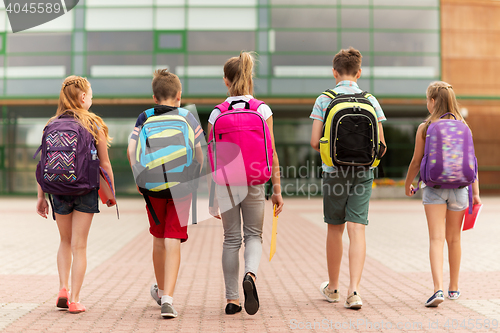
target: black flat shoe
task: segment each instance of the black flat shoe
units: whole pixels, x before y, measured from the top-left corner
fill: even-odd
[[[259,306],[259,301],[255,284],[250,274],[247,273],[244,278],[243,283],[243,287],[245,299],[244,306],[246,311],[249,315],[253,315],[258,312]]]
[[[235,314],[241,311],[242,309],[242,307],[233,303],[229,303],[226,305],[225,312],[227,314]]]

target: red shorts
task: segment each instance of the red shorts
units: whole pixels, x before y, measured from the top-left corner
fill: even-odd
[[[150,197],[151,203],[161,225],[156,224],[147,206],[146,208],[150,225],[150,233],[157,238],[170,238],[179,239],[184,242],[188,239],[187,228],[191,203],[192,199],[192,195],[190,193],[188,196],[176,199],[163,199]]]

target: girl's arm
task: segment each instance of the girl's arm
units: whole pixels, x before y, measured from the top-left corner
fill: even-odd
[[[271,180],[273,185],[273,190],[272,201],[273,205],[277,205],[276,210],[276,217],[281,212],[284,204],[281,192],[280,176],[280,172],[279,159],[276,151],[273,130],[273,117],[271,116],[265,121],[268,125],[270,132],[272,142],[273,152],[274,150],[273,156],[273,160]]]
[[[37,192],[38,192],[37,196],[38,198],[36,206],[37,213],[44,218],[47,218],[47,214],[49,213],[48,205],[47,201],[45,197],[45,193],[42,191],[41,186],[37,183],[38,188]]]
[[[97,151],[100,162],[100,166],[105,170],[108,175],[110,179],[114,194],[115,192],[116,194],[114,182],[114,177],[111,164],[109,159],[107,143],[106,137],[103,130],[99,130],[97,147]],[[110,206],[114,205],[115,203],[108,202],[107,205]]]
[[[414,195],[414,188],[412,184],[413,181],[419,172],[422,159],[424,154],[425,142],[422,136],[425,126],[425,122],[418,127],[416,135],[415,143],[415,147],[413,157],[409,166],[405,182],[405,193],[408,197]]]

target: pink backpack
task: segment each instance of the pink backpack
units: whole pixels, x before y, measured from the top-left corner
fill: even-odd
[[[247,101],[239,100],[231,103],[227,102],[215,106],[222,113],[216,118],[209,136],[208,153],[214,182],[220,185],[242,186],[263,184],[269,180],[272,172],[273,150],[270,132],[266,122],[262,115],[256,111],[264,102],[254,99]],[[232,109],[234,104],[245,103],[245,108]]]

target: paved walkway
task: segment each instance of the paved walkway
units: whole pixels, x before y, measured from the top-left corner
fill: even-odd
[[[0,204],[0,331],[11,332],[154,332],[158,331],[205,332],[286,332],[295,330],[357,332],[389,331],[394,332],[441,332],[482,331],[499,325],[500,319],[500,198],[483,198],[484,208],[477,228],[463,233],[463,258],[460,285],[462,296],[458,301],[447,300],[436,309],[425,308],[422,303],[433,293],[428,257],[428,234],[422,206],[420,200],[373,201],[370,210],[370,224],[367,230],[367,257],[360,291],[364,304],[360,311],[346,310],[342,303],[334,304],[326,302],[318,292],[319,284],[327,279],[325,251],[326,228],[322,220],[322,199],[286,199],[286,209],[279,218],[278,247],[272,262],[268,262],[272,211],[268,202],[264,236],[264,251],[257,283],[261,307],[257,315],[249,316],[244,312],[231,316],[222,313],[225,305],[223,279],[220,259],[222,248],[222,228],[219,221],[211,219],[189,227],[189,241],[182,245],[182,262],[176,289],[174,304],[180,315],[175,319],[161,319],[159,308],[149,295],[149,287],[154,281],[151,257],[152,241],[148,232],[143,201],[136,199],[120,199],[121,219],[117,220],[114,210],[104,207],[94,220],[89,239],[87,273],[81,295],[87,310],[85,314],[73,315],[55,308],[58,285],[56,262],[58,235],[55,223],[38,217],[34,211],[35,199],[2,198]],[[345,242],[341,278],[341,295],[344,300],[348,281],[347,242]],[[201,199],[200,208],[207,204]],[[445,272],[445,287],[448,278]]]

